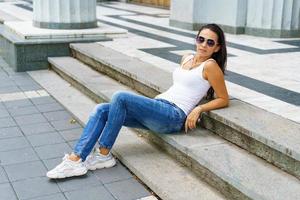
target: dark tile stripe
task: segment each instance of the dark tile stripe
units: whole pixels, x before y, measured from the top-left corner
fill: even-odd
[[[21,0],[30,4],[33,4],[32,0]]]
[[[31,6],[24,4],[16,3],[18,4],[13,4],[16,6],[24,9],[29,11],[33,11],[33,8]]]

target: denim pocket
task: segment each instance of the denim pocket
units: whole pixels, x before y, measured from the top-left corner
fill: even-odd
[[[183,130],[183,127],[185,122],[186,116],[184,112],[179,108],[176,106],[174,106],[174,114],[173,118],[174,117],[172,121],[168,126],[168,129],[164,132],[167,133],[174,133],[179,132]]]

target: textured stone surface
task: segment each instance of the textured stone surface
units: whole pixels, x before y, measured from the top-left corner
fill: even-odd
[[[217,110],[213,112],[210,116],[215,119],[235,129],[243,134],[250,136],[259,141],[273,148],[298,160],[300,160],[300,148],[299,144],[300,139],[300,135],[294,133],[300,132],[300,126],[299,124],[279,116],[242,102],[237,100],[231,100],[229,108]]]
[[[64,155],[64,154],[72,152],[72,149],[65,143],[60,143],[62,144],[57,144],[45,145],[40,147],[36,147],[35,150],[41,159],[47,159],[61,157],[61,159]]]
[[[48,181],[46,177],[40,177],[38,178],[28,179],[15,182],[12,183],[13,186],[16,192],[18,197],[21,199],[28,199],[41,196],[46,196],[52,194],[58,193],[59,191],[59,189],[57,185],[52,181]],[[31,187],[24,187],[25,185],[29,186]]]
[[[36,154],[32,148],[24,148],[26,149],[22,149],[22,151],[18,150],[14,150],[2,152],[0,152],[0,156],[1,164],[4,165],[20,163],[26,162],[39,160],[38,156]]]
[[[65,194],[68,199],[81,200],[83,199],[88,200],[94,200],[96,196],[97,197],[101,197],[101,200],[114,200],[113,196],[102,186],[93,186],[95,187],[90,187],[81,189],[68,192],[65,193]]]
[[[151,88],[160,92],[165,91],[171,84],[172,80],[170,74],[166,72],[161,70],[153,65],[143,62],[138,59],[130,57],[106,47],[100,45],[95,43],[91,43],[83,45],[71,44],[71,48],[83,55],[85,55],[80,57],[82,59],[86,62],[88,57],[93,58],[96,62],[89,62],[89,64],[94,64],[97,68],[99,70],[111,76],[116,79],[116,78],[126,84],[134,84],[129,81],[131,79],[136,81],[136,84],[141,83],[146,85]],[[108,66],[115,71],[127,77],[127,82],[126,79],[121,77],[109,70],[109,68],[105,68],[105,66]],[[102,63],[102,68],[97,67],[98,65],[94,63]],[[139,85],[132,85],[138,87]],[[142,65],[144,67],[138,67]]]
[[[44,123],[41,123],[25,125],[20,126],[20,127],[22,131],[25,135],[32,135],[45,133],[49,132],[53,132],[56,130],[49,124],[51,123],[46,122],[42,122]]]
[[[4,167],[6,172],[7,173],[10,180],[11,181],[15,181],[37,177],[41,177],[45,175],[46,171],[46,169],[41,161],[36,161],[32,162],[28,162],[19,164],[8,165]]]
[[[4,183],[6,184],[0,184],[0,199],[7,200],[5,199],[9,200],[7,199],[12,200],[17,200],[16,194],[15,193],[9,183]]]
[[[78,128],[74,129],[71,129],[63,131],[61,131],[59,132],[62,137],[67,141],[73,141],[79,139],[80,136],[83,130],[82,128]]]
[[[10,138],[13,137],[17,137],[22,136],[22,133],[18,127],[9,127],[7,128],[0,128],[0,139]]]
[[[104,96],[103,91],[115,91],[116,89],[129,90],[129,88],[120,84],[120,83],[112,81],[109,77],[103,75],[99,77],[98,73],[91,69],[85,67],[87,66],[77,60],[69,57],[61,57],[59,58],[49,58],[49,62],[53,64],[53,67],[55,67],[64,74],[69,74],[69,76],[71,76],[74,81],[83,81],[85,84],[85,88],[92,90],[94,94],[95,93],[100,96],[101,94],[102,99],[109,100],[110,96],[105,95]],[[69,73],[71,72],[72,74]],[[73,74],[74,76],[71,75]],[[83,91],[86,92],[88,91]]]
[[[67,179],[58,180],[57,182],[60,189],[63,192],[78,190],[85,188],[89,188],[95,186],[102,186],[102,183],[98,181],[94,174],[92,172],[88,172],[85,176],[73,178]]]
[[[149,196],[150,194],[145,188],[141,186],[137,180],[133,178],[131,178],[129,179],[120,181],[107,184],[106,185],[106,186],[111,193],[116,199],[121,200],[126,200],[137,199],[142,197]]]
[[[296,199],[300,198],[300,181],[296,178],[288,174],[245,151],[240,149],[232,144],[227,143],[219,145],[204,147],[196,147],[190,149],[190,156],[199,162],[199,164],[210,170],[213,173],[227,183],[236,188],[251,199]]]
[[[8,182],[8,179],[3,168],[1,166],[0,168],[0,184]]]
[[[30,146],[26,139],[22,137],[14,137],[16,138],[12,138],[4,139],[0,140],[0,152],[3,151],[7,151],[12,150],[25,148],[30,147]]]
[[[297,134],[293,134],[299,129],[299,124],[262,110],[256,108],[248,104],[243,103],[239,101],[233,100],[232,102],[232,106],[228,108],[228,111],[216,110],[215,112],[211,112],[209,116],[205,115],[204,116],[203,120],[205,127],[211,130],[226,139],[236,144],[273,164],[290,173],[300,178],[300,171],[299,148]],[[232,113],[232,115],[228,115],[228,113]],[[245,115],[246,112],[250,115]]]
[[[5,128],[12,127],[16,125],[15,120],[14,122],[13,118],[9,117],[4,117],[6,118],[0,118],[0,128]]]
[[[70,120],[62,120],[58,121],[54,121],[50,122],[53,127],[58,131],[61,131],[70,129],[79,128],[80,126],[77,122],[73,123],[73,121],[71,124]]]
[[[60,135],[59,133],[55,132],[52,132],[48,133],[35,135],[31,135],[27,136],[27,138],[33,147],[46,145],[53,144],[63,143],[64,141],[64,140]]]
[[[107,168],[102,170],[98,170],[93,172],[100,181],[104,184],[110,183],[127,179],[132,178],[132,174],[119,162],[117,162],[117,165],[112,168]]]
[[[20,116],[14,117],[16,121],[18,124],[19,125],[24,125],[35,124],[47,122],[46,118],[41,114],[39,112],[38,114],[34,114],[30,115]]]

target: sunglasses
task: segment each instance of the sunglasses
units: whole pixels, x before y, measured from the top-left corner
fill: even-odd
[[[207,45],[210,47],[211,47],[215,46],[216,42],[215,41],[211,39],[207,39],[201,36],[197,36],[196,39],[196,43],[201,44],[206,41]]]

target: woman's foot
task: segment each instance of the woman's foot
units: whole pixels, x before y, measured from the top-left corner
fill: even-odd
[[[106,155],[101,154],[98,148],[96,148],[92,154],[88,156],[85,162],[86,168],[90,170],[102,169],[103,168],[108,168],[112,167],[116,165],[116,161],[115,159],[110,152]]]
[[[62,159],[63,161],[53,169],[47,172],[47,177],[51,178],[52,179],[58,179],[63,178],[76,176],[80,176],[86,174],[88,170],[87,169],[83,162],[80,159],[76,161],[69,159],[70,155],[66,154]]]

